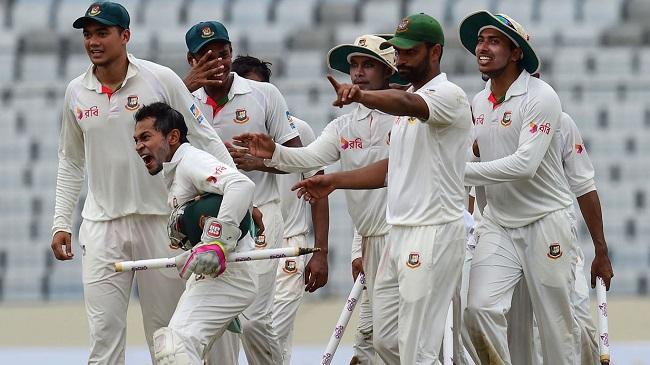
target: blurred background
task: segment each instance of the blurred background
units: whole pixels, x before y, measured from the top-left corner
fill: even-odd
[[[472,98],[483,86],[474,57],[460,46],[457,27],[464,16],[479,8],[506,13],[525,26],[542,61],[542,75],[559,93],[565,110],[576,120],[596,169],[596,181],[603,208],[605,231],[615,273],[610,292],[610,339],[614,344],[615,364],[650,364],[650,301],[648,297],[650,274],[649,178],[650,174],[650,69],[650,0],[117,0],[130,11],[132,35],[128,48],[133,55],[169,66],[183,78],[188,70],[184,34],[191,25],[203,20],[219,20],[227,26],[235,54],[249,54],[272,62],[272,82],[280,88],[293,114],[310,123],[317,134],[332,119],[348,110],[331,108],[334,94],[327,80],[326,52],[336,44],[352,43],[359,34],[392,33],[402,16],[423,11],[437,18],[445,28],[446,41],[441,69]],[[58,135],[63,94],[67,83],[90,65],[83,46],[81,32],[72,28],[72,21],[83,14],[91,0],[0,0],[0,129],[7,137],[0,145],[0,323],[0,359],[23,359],[22,363],[84,363],[87,338],[79,259],[64,263],[55,261],[49,249],[56,179]],[[352,227],[341,193],[330,199],[330,276],[328,285],[306,299],[297,324],[297,350],[306,353],[295,358],[294,364],[313,364],[318,360],[352,283],[349,264]],[[136,300],[129,329],[129,364],[148,364]],[[594,254],[587,228],[581,221],[580,241],[589,264]],[[336,363],[347,364],[351,338],[347,336]],[[48,353],[44,359],[20,357]],[[347,75],[334,73],[342,81]]]

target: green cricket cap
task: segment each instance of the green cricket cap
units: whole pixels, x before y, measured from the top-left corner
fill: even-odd
[[[129,29],[130,23],[130,17],[128,11],[120,4],[108,1],[96,2],[90,5],[86,11],[85,15],[75,20],[72,26],[77,29],[82,29],[88,21],[94,21],[111,26],[118,26],[125,29]]]
[[[222,23],[215,21],[208,21],[204,22],[201,22],[191,27],[187,32],[185,38],[188,49],[190,53],[195,54],[199,52],[201,48],[211,42],[218,41],[230,43],[228,32]]]
[[[444,45],[444,36],[442,28],[439,22],[431,16],[423,13],[419,13],[407,17],[403,19],[396,28],[394,35],[392,38],[381,44],[380,48],[383,49],[393,46],[396,48],[409,49],[425,42],[436,44]]]

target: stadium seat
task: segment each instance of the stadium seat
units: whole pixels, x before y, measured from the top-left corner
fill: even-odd
[[[583,16],[579,19],[586,23],[597,24],[604,26],[615,24],[619,24],[622,16],[622,8],[623,0],[585,0],[578,3],[583,8],[578,11]]]
[[[451,2],[451,21],[448,25],[456,29],[459,25],[462,20],[468,15],[476,11],[481,10],[486,10],[490,11],[495,10],[491,8],[492,1],[488,0],[459,0]]]
[[[271,0],[236,0],[231,7],[231,16],[230,23],[238,24],[243,27],[262,24],[266,24],[268,21],[269,15],[269,7],[271,3]]]
[[[448,2],[440,0],[441,1],[421,0],[414,0],[407,2],[407,15],[416,14],[422,12],[428,14],[438,20],[442,25],[446,24],[449,18]]]
[[[279,0],[279,3],[271,10],[273,15],[272,18],[275,25],[280,27],[297,28],[300,26],[311,26],[314,24],[316,5],[316,0],[302,0],[298,1],[288,0]]]
[[[508,15],[521,24],[527,29],[532,22],[533,16],[533,8],[537,1],[502,0],[498,0],[496,8],[494,13],[504,13]]]
[[[356,23],[358,19],[358,11],[359,7],[356,0],[327,0],[320,3],[317,9],[317,14],[316,14],[318,23],[335,26],[346,24]]]
[[[183,0],[157,0],[153,1],[144,2],[144,19],[143,23],[148,27],[155,29],[164,29],[170,27],[178,27],[181,23],[181,7],[183,3]]]
[[[566,26],[574,23],[576,19],[576,15],[577,7],[576,0],[540,0],[539,25],[544,25],[556,29],[564,31]]]
[[[90,60],[86,54],[73,54],[68,56],[65,66],[65,70],[63,80],[68,82],[82,74],[86,72],[91,64]]]
[[[50,9],[53,2],[52,0],[16,0],[13,5],[13,9],[11,25],[13,29],[19,32],[26,32],[33,34],[37,31],[49,28],[51,24]]]
[[[399,1],[387,0],[366,1],[361,7],[361,22],[366,25],[395,28],[403,17],[401,11],[401,5]]]
[[[199,22],[211,20],[219,21],[223,23],[228,19],[224,18],[226,14],[225,7],[228,0],[194,0],[189,3],[187,10],[186,17],[184,20],[187,28]]]

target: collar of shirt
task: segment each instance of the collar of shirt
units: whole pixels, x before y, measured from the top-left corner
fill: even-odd
[[[371,113],[375,112],[376,113],[384,115],[388,115],[387,114],[379,110],[375,109],[371,109],[367,107],[362,104],[358,103],[358,104],[355,115],[353,118],[356,118],[357,121],[361,121],[369,117]]]
[[[249,83],[247,79],[241,77],[232,71],[231,73],[229,74],[233,76],[233,81],[230,89],[228,93],[228,101],[232,100],[235,95],[238,95],[250,93],[252,90]],[[208,104],[208,95],[203,87],[194,92],[194,95],[200,99],[204,104]]]
[[[512,97],[521,95],[525,94],[528,90],[528,86],[530,75],[527,71],[523,70],[518,77],[510,86],[507,91],[504,99],[499,104],[509,100]],[[491,97],[494,99],[491,92],[491,80],[486,81],[486,88],[488,95],[488,101]]]
[[[169,162],[163,162],[163,177],[168,188],[170,187],[175,177],[175,171],[178,165],[191,146],[189,143],[183,143],[177,149]]]
[[[410,86],[407,90],[407,92],[415,92],[419,90],[434,86],[434,85],[447,81],[447,78],[446,73],[441,73],[437,75],[437,76],[430,80],[418,90],[415,90],[413,86]]]
[[[104,93],[103,86],[94,73],[94,65],[91,64],[88,68],[83,78],[82,83],[83,86],[90,90],[94,90],[98,93]],[[137,64],[137,59],[131,54],[126,54],[129,62],[126,76],[124,80],[121,85],[122,88],[130,78],[135,76],[139,72],[139,68]]]

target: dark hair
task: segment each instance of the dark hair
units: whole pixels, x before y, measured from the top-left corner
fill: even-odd
[[[154,129],[161,132],[165,137],[174,129],[178,129],[180,133],[180,143],[188,142],[187,135],[188,130],[183,117],[181,113],[174,109],[164,102],[156,102],[144,106],[136,112],[135,117],[136,123],[148,118],[154,118]]]
[[[232,63],[231,70],[239,75],[239,76],[244,77],[250,73],[255,73],[261,76],[265,82],[269,82],[271,74],[270,65],[271,67],[272,63],[265,61],[259,59],[248,55],[243,56],[239,55]]]
[[[435,43],[429,42],[425,42],[427,49],[428,50],[429,50],[437,44]],[[444,48],[444,47],[441,43],[440,45],[440,49],[441,47],[440,53],[439,62],[441,62],[443,54]]]

